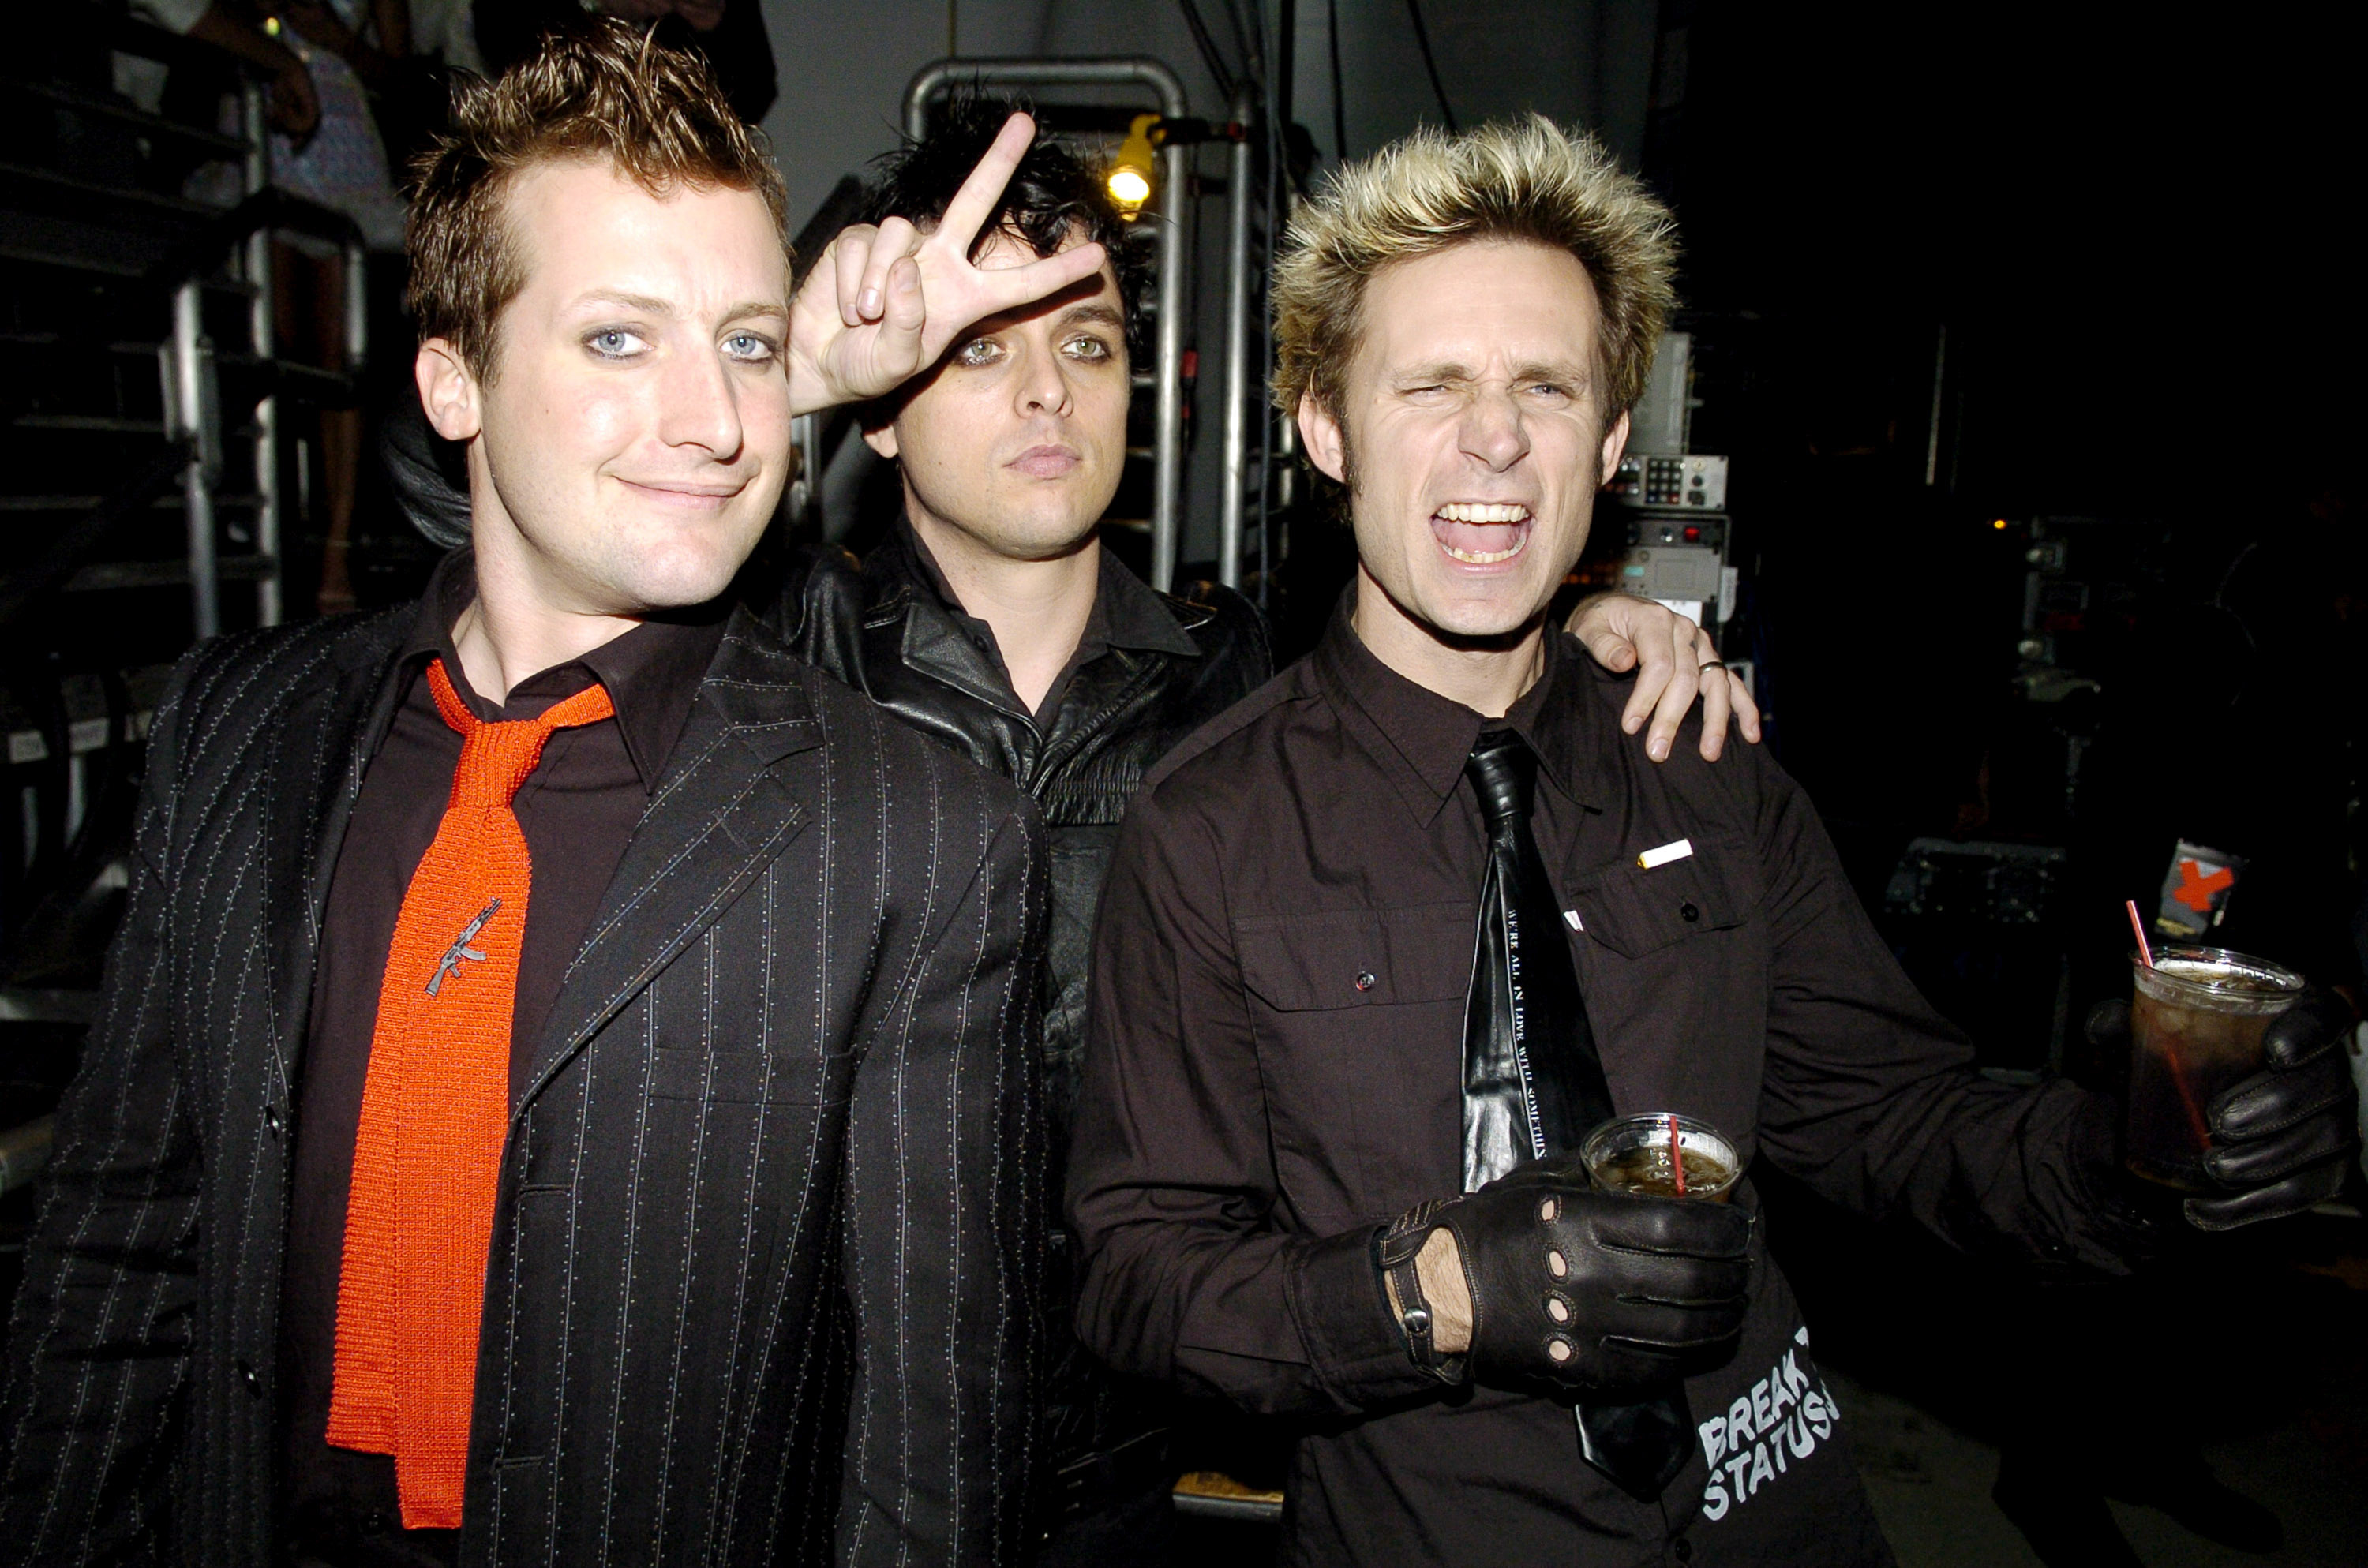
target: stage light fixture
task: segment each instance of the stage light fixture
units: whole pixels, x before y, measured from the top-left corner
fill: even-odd
[[[1106,188],[1124,217],[1133,220],[1151,197],[1155,165],[1155,139],[1161,117],[1153,113],[1137,115],[1106,174]]]

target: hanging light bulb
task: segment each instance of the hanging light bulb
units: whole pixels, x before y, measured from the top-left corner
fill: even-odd
[[[1154,137],[1161,117],[1146,113],[1135,117],[1106,175],[1106,188],[1123,217],[1132,220],[1147,201],[1152,192],[1155,164]]]

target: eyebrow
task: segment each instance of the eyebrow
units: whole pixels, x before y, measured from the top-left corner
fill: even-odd
[[[596,290],[580,296],[575,302],[575,309],[594,305],[614,306],[645,314],[671,318],[680,313],[672,302],[659,298],[618,290]],[[787,322],[790,313],[782,303],[769,300],[736,302],[723,313],[722,320],[734,321],[761,316]]]
[[[1463,364],[1453,362],[1436,362],[1408,367],[1392,373],[1391,380],[1400,384],[1417,384],[1466,382],[1478,379],[1478,373]],[[1515,367],[1510,379],[1517,381],[1545,380],[1578,386],[1591,385],[1592,374],[1586,367],[1573,363],[1531,362]]]
[[[1073,307],[1063,314],[1063,324],[1088,322],[1098,323],[1122,329],[1124,325],[1123,317],[1117,309],[1106,303],[1095,302],[1084,302]]]

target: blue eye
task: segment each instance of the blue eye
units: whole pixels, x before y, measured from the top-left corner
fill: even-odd
[[[619,359],[631,357],[643,346],[638,335],[626,329],[611,328],[598,331],[587,336],[586,345],[596,354],[605,358]]]
[[[770,359],[777,351],[777,346],[768,338],[752,333],[737,333],[725,339],[725,351],[734,358],[748,363],[760,363]]]

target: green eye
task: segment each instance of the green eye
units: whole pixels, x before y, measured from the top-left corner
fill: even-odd
[[[1001,354],[998,346],[990,339],[979,337],[965,344],[954,354],[954,363],[969,367],[980,367],[992,363]]]
[[[1109,360],[1112,356],[1109,345],[1098,337],[1088,335],[1082,335],[1064,346],[1071,357],[1084,361],[1098,362]]]

